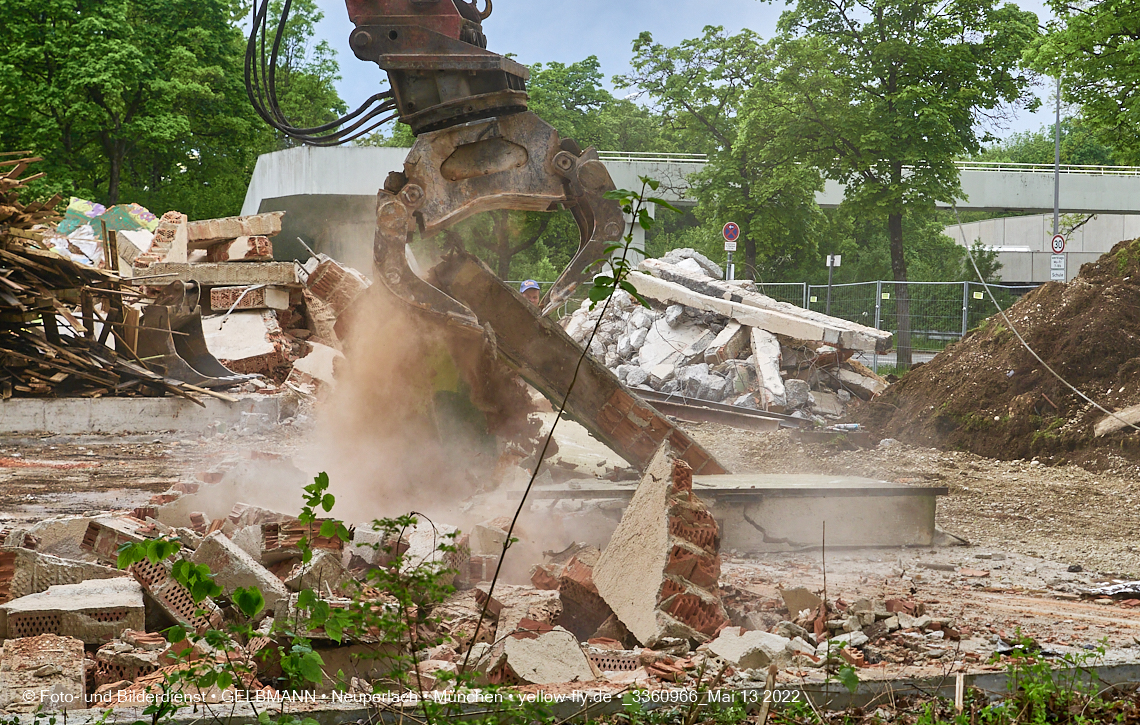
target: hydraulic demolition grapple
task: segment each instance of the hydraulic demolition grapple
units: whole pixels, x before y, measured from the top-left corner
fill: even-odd
[[[390,89],[374,95],[350,114],[334,122],[311,128],[294,128],[281,111],[276,98],[275,68],[291,2],[284,0],[276,34],[265,32],[270,0],[257,0],[246,60],[246,81],[251,101],[264,120],[279,131],[308,145],[336,145],[359,137],[398,117],[418,136],[401,172],[391,172],[378,194],[375,273],[385,288],[409,305],[457,329],[478,333],[497,357],[554,402],[568,392],[566,412],[636,467],[644,468],[665,439],[696,473],[724,473],[724,469],[684,432],[625,387],[605,366],[587,355],[578,373],[581,348],[544,315],[561,305],[625,232],[625,221],[619,204],[604,195],[616,187],[594,148],[584,150],[527,109],[527,68],[488,49],[482,23],[493,11],[489,0],[483,10],[464,0],[345,0],[353,24],[349,45],[360,59],[375,62],[388,73]],[[579,249],[543,302],[541,316],[469,254],[452,253],[421,279],[408,265],[406,248],[416,230],[428,238],[477,213],[495,210],[550,211],[570,209],[580,231]]]
[[[418,137],[402,172],[391,173],[380,194],[375,252],[376,269],[384,286],[411,305],[464,325],[478,325],[467,307],[411,273],[404,250],[413,230],[429,237],[474,214],[494,210],[553,211],[563,207],[571,210],[580,231],[580,249],[544,300],[544,312],[567,300],[589,269],[603,257],[606,248],[622,239],[625,225],[619,205],[603,196],[615,186],[594,149],[582,150],[572,139],[562,139],[554,128],[527,110],[527,67],[488,50],[482,23],[493,11],[490,0],[482,11],[462,0],[347,0],[348,13],[355,26],[349,44],[359,59],[376,62],[388,75],[390,87],[341,120],[315,128],[293,128],[279,109],[274,88],[276,58],[290,3],[286,0],[277,36],[271,43],[265,31],[268,2],[263,0],[255,15],[246,62],[246,77],[251,99],[261,116],[277,130],[311,145],[335,145],[359,137],[398,116]]]

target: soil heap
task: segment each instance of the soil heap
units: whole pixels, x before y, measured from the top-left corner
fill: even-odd
[[[1109,466],[1108,450],[1133,460],[1140,459],[1140,433],[1130,430],[1095,439],[1092,426],[1106,416],[1058,381],[1026,351],[999,315],[994,315],[928,364],[918,365],[877,400],[863,407],[858,416],[873,432],[910,443],[970,451],[978,455],[1007,460],[1036,458],[1050,462],[1072,461],[1097,468]],[[1140,239],[1120,243],[1094,263],[1084,265],[1078,277],[1067,284],[1050,282],[1027,295],[1006,312],[1014,326],[1049,365],[1092,399],[1114,412],[1140,403],[1140,243]]]

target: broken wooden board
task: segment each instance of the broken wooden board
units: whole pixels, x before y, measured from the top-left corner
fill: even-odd
[[[481,261],[463,252],[453,252],[433,270],[442,289],[471,309],[484,326],[493,328],[498,353],[502,359],[557,406],[573,380],[583,350],[557,324],[539,314],[539,310],[503,282]],[[645,468],[663,441],[668,439],[680,457],[699,473],[724,472],[724,468],[703,448],[645,401],[622,385],[616,375],[591,356],[585,355],[566,406],[567,415],[641,471]]]

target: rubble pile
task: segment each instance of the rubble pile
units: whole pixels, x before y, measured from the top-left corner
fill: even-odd
[[[19,199],[19,192],[42,174],[19,178],[38,157],[0,161],[0,167],[12,166],[0,179],[0,359],[4,360],[0,376],[0,399],[41,396],[76,396],[89,397],[174,394],[189,398],[197,390],[149,368],[138,356],[127,339],[137,339],[139,328],[137,318],[130,315],[132,301],[143,298],[142,292],[122,283],[117,274],[77,261],[54,246],[49,225],[61,218],[54,212],[60,198],[24,205]]]
[[[1106,450],[1137,461],[1136,431],[1091,406],[1054,377],[1023,346],[1000,316],[994,315],[927,364],[917,366],[883,395],[881,405],[869,406],[859,418],[881,435],[914,444],[950,448],[1001,460],[1034,459],[1059,463],[1072,462],[1101,471],[1107,462]],[[1082,391],[1126,421],[1140,423],[1140,255],[1140,240],[1122,242],[1094,263],[1084,265],[1079,275],[1067,284],[1050,282],[1027,294],[1007,311],[1011,323],[1046,363]]]
[[[707,401],[813,418],[820,422],[842,418],[851,401],[872,400],[886,389],[887,382],[852,358],[857,351],[884,352],[891,346],[891,334],[772,300],[756,291],[752,281],[726,282],[718,266],[693,249],[671,250],[663,259],[646,259],[630,279],[638,293],[654,303],[648,310],[623,291],[615,295],[589,347],[589,353],[616,373],[628,387]],[[588,301],[565,320],[565,331],[580,344],[587,344],[604,307],[591,308]]]

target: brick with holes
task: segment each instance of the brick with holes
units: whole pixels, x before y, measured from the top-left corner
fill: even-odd
[[[728,624],[728,616],[720,600],[717,582],[720,574],[718,525],[703,502],[692,493],[692,470],[684,461],[671,459],[667,442],[654,455],[617,529],[592,572],[594,585],[621,622],[641,644],[651,647],[664,637],[679,637],[698,642],[707,642]]]
[[[130,566],[129,571],[151,598],[167,616],[179,623],[194,629],[218,627],[222,620],[221,612],[215,603],[208,599],[201,602],[195,602],[189,590],[171,576],[172,563],[168,561],[155,564],[145,559]]]
[[[103,644],[115,638],[125,629],[144,629],[144,605],[142,588],[132,578],[99,579],[95,579],[76,584],[51,586],[45,591],[18,598],[0,606],[0,637],[15,638],[32,637],[47,633],[73,637],[87,644]]]
[[[2,549],[0,553],[0,604],[22,597],[44,591],[53,585],[76,584],[89,580],[106,579],[128,576],[126,572],[97,564],[70,560],[25,549]]]
[[[132,516],[122,516],[97,519],[90,521],[80,546],[83,549],[95,554],[101,562],[112,565],[117,565],[119,548],[125,543],[142,541],[158,536],[154,526]]]
[[[563,610],[557,623],[572,632],[581,640],[589,639],[613,613],[599,593],[593,579],[593,571],[601,552],[594,547],[586,545],[576,545],[563,552],[550,556],[544,564],[533,568],[531,574],[531,581],[538,588],[558,591]]]
[[[79,710],[86,708],[86,666],[83,642],[77,639],[50,634],[42,634],[34,637],[9,639],[0,646],[0,712],[15,713],[31,713],[41,708],[46,711]]]

